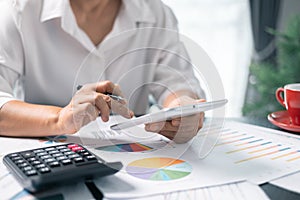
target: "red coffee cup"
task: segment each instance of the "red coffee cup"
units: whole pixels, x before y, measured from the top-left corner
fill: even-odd
[[[277,101],[287,109],[291,120],[292,124],[300,126],[300,83],[295,83],[293,84],[289,84],[284,86],[284,88],[281,87],[276,90],[276,95]]]

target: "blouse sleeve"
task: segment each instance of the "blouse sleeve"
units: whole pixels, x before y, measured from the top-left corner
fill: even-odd
[[[156,30],[160,33],[154,34],[157,37],[152,39],[160,42],[159,43],[158,46],[160,46],[159,54],[155,71],[153,83],[150,88],[150,91],[153,95],[160,105],[162,105],[164,100],[170,93],[175,92],[181,90],[185,90],[190,91],[196,94],[200,98],[205,98],[205,95],[201,87],[199,82],[194,73],[194,69],[184,45],[180,40],[178,30],[178,25],[177,20],[170,8],[163,4],[162,15],[164,17],[160,17],[159,27],[160,25],[161,29]]]
[[[0,25],[1,23],[0,30],[0,108],[8,101],[16,99],[14,96],[14,87],[18,79],[22,76],[24,63],[23,48],[22,44],[21,35],[17,26],[15,22],[16,18],[14,16],[14,11],[12,3],[9,1],[2,1],[0,4]]]

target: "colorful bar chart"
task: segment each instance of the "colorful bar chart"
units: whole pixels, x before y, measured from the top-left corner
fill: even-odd
[[[270,139],[258,138],[260,137],[251,134],[239,131],[230,131],[221,133],[219,143],[216,144],[216,147],[220,147],[225,145],[229,145],[234,148],[225,152],[228,156],[232,154],[239,153],[238,159],[234,162],[235,164],[244,163],[248,161],[251,161],[256,159],[263,158],[270,160],[278,160],[282,159],[282,161],[287,162],[291,162],[295,161],[300,160],[300,150],[296,150],[286,145],[280,144],[280,141],[276,141],[279,143],[275,143],[274,141],[270,141]]]
[[[160,140],[149,142],[148,141],[142,142],[137,142],[120,144],[116,144],[105,146],[98,147],[95,149],[108,152],[122,153],[123,152],[129,152],[138,153],[136,152],[142,153],[160,149],[167,148],[175,148],[173,144],[170,142],[162,139]]]

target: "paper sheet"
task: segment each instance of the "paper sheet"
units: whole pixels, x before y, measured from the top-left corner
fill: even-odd
[[[217,186],[200,188],[201,189],[196,189],[183,191],[179,191],[170,193],[143,198],[143,200],[175,200],[182,199],[197,200],[201,199],[210,200],[219,200],[223,199],[238,200],[254,200],[252,199],[259,200],[266,200],[270,199],[267,196],[259,186],[252,184],[248,182],[238,182],[240,183],[235,183]]]
[[[108,198],[118,198],[123,197],[128,198],[145,196],[157,193],[157,194],[200,187],[204,187],[222,184],[244,180],[248,180],[253,183],[260,184],[286,175],[300,170],[300,159],[290,160],[300,155],[297,148],[299,145],[300,140],[290,137],[288,134],[241,123],[228,123],[222,129],[214,128],[204,129],[195,140],[200,140],[207,135],[218,135],[219,139],[213,150],[208,156],[203,159],[199,159],[197,155],[197,150],[192,143],[178,145],[171,142],[160,149],[153,148],[151,151],[137,152],[118,151],[114,144],[107,149],[102,150],[98,148],[91,150],[96,154],[109,161],[122,161],[124,168],[114,176],[98,179],[96,183],[104,192]],[[168,181],[161,181],[148,180],[138,178],[132,175],[126,167],[132,162],[143,158],[172,158],[179,159],[191,165],[192,169],[189,175],[180,179]],[[153,176],[165,176],[164,171],[164,166],[154,169]],[[132,141],[131,145],[135,145],[135,141]],[[158,142],[156,139],[152,141]],[[122,146],[117,147],[122,149]]]
[[[298,193],[300,193],[300,186],[299,182],[300,178],[300,173],[296,173],[294,174],[293,174],[277,179],[270,182],[272,184],[285,189],[291,191]]]
[[[107,198],[124,198],[143,197],[151,195],[166,193],[183,190],[188,190],[203,187],[207,187],[230,183],[244,180],[248,180],[257,184],[263,183],[300,170],[300,161],[298,149],[300,145],[300,138],[282,132],[239,123],[227,123],[225,127],[211,126],[205,126],[194,140],[185,144],[176,144],[157,134],[145,132],[142,126],[133,128],[119,132],[112,132],[109,129],[109,123],[102,123],[99,119],[82,129],[74,135],[70,135],[51,137],[40,139],[21,139],[0,137],[1,146],[0,149],[1,154],[22,150],[63,143],[74,142],[81,144],[89,148],[93,152],[107,161],[122,161],[124,168],[115,175],[97,179],[96,184],[104,193]],[[153,180],[141,179],[129,174],[126,167],[132,162],[136,161],[145,158],[162,158],[179,159],[183,163],[174,170],[174,166],[168,166],[174,171],[167,178],[162,171],[166,166],[155,168],[157,177],[148,178]],[[203,144],[204,138],[211,138],[211,144],[216,144],[215,148],[205,149],[210,154],[202,159],[199,159],[199,144]],[[113,116],[110,123],[115,123],[115,120],[123,120]],[[184,172],[187,174],[178,179],[179,174]],[[202,145],[201,148],[209,148],[210,145]],[[165,181],[171,177],[172,180]]]

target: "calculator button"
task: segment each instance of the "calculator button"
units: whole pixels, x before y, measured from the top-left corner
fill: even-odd
[[[48,147],[50,148],[45,148],[46,151],[52,151],[56,149],[53,147]]]
[[[50,158],[43,160],[47,163],[53,162],[57,160],[53,158]]]
[[[62,148],[64,149],[60,149],[60,152],[67,152],[71,151],[67,148]]]
[[[54,157],[59,157],[64,155],[61,153],[57,153],[52,155]]]
[[[22,159],[20,160],[15,161],[15,164],[21,164],[26,162],[26,161]]]
[[[51,158],[53,157],[49,155],[46,155],[39,157],[44,160],[47,159]]]
[[[39,152],[41,153],[37,153],[36,155],[41,157],[42,156],[47,155],[47,152]]]
[[[9,157],[12,158],[20,155],[16,153],[12,153],[14,154],[10,154]]]
[[[38,164],[40,165],[36,165],[35,168],[37,168],[37,169],[46,167],[46,165],[44,164]]]
[[[30,163],[33,165],[38,165],[42,163],[38,160],[36,160]]]
[[[96,160],[96,157],[93,155],[89,155],[91,156],[86,156],[86,159],[90,161],[91,160]]]
[[[24,158],[28,158],[35,157],[35,154],[33,152],[29,151],[27,152],[25,152],[21,153]]]
[[[32,151],[37,154],[38,153],[44,152],[44,150],[42,149],[39,149]]]
[[[37,161],[38,160],[34,157],[27,159],[29,162]]]
[[[61,156],[56,158],[56,159],[60,161],[60,160],[64,160],[69,158],[65,156]]]
[[[92,155],[88,152],[86,152],[80,155],[84,156],[87,156]]]
[[[64,160],[60,161],[63,163],[61,164],[67,165],[72,163],[73,162],[69,159]]]
[[[20,168],[28,166],[28,164],[24,162],[25,163],[18,164],[19,169]]]
[[[86,150],[84,149],[80,150],[77,150],[76,153],[82,154],[86,152]]]
[[[29,170],[31,171],[27,171],[24,173],[28,176],[30,176],[37,175],[37,171],[35,170]]]
[[[56,161],[55,162],[49,163],[49,166],[53,168],[53,167],[57,167],[60,166],[60,163]]]
[[[41,168],[38,170],[42,173],[46,173],[50,172],[50,169],[47,167],[43,168]]]
[[[55,148],[60,150],[61,149],[65,149],[67,147],[63,146],[58,146]]]
[[[31,166],[27,166],[21,169],[24,171],[29,171],[33,169]]]
[[[17,157],[12,157],[11,160],[16,161],[22,159],[24,159],[19,156],[15,156]]]
[[[50,154],[55,154],[60,152],[58,150],[55,150],[47,152]]]
[[[75,155],[69,155],[68,158],[71,158],[69,159],[80,157],[78,154],[73,154]]]
[[[79,157],[75,158],[74,157],[74,161],[77,163],[83,162],[85,160],[83,158]]]
[[[78,147],[78,144],[71,144],[67,146],[70,150],[71,149],[75,147]]]
[[[67,151],[69,152],[64,152],[64,155],[71,155],[76,154],[72,151]]]
[[[75,152],[79,150],[83,150],[83,147],[79,146],[71,148],[72,151]]]

